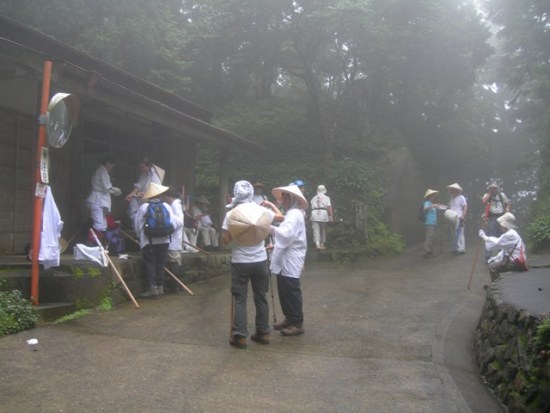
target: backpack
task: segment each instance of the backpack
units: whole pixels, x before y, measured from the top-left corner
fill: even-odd
[[[423,222],[424,223],[426,219],[426,217],[424,207],[424,202],[422,202],[418,210],[418,217],[419,221]]]
[[[152,237],[159,237],[170,236],[170,242],[171,240],[171,235],[175,230],[170,220],[170,216],[169,212],[162,202],[158,201],[151,201],[148,205],[145,216],[144,229],[144,234],[149,237],[149,242],[152,243]]]

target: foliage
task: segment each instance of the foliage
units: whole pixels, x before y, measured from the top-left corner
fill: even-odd
[[[535,336],[535,343],[536,347],[539,351],[543,351],[550,352],[550,317],[546,317],[538,327]]]
[[[538,194],[538,199],[533,210],[533,221],[548,214],[546,205],[550,194],[550,188],[547,177],[550,173],[550,141],[547,134],[550,129],[550,64],[550,33],[548,26],[549,2],[545,1],[530,2],[510,0],[485,0],[483,3],[489,20],[499,28],[497,34],[502,51],[499,55],[499,76],[514,94],[508,105],[518,119],[525,124],[524,128],[529,135],[539,140],[539,151],[542,156],[542,164],[540,172],[541,185]]]
[[[527,229],[527,234],[530,240],[534,242],[534,249],[540,251],[550,248],[550,215],[543,215],[538,217],[531,223],[529,225]]]
[[[375,255],[395,255],[401,253],[403,250],[404,244],[400,235],[391,233],[381,221],[374,215],[369,217],[369,222],[367,231],[368,235],[367,245],[369,246],[370,254]]]
[[[414,2],[399,0],[299,0],[288,2],[265,0],[77,0],[49,0],[47,11],[40,7],[40,0],[5,0],[0,6],[1,12],[42,30],[58,39],[207,107],[216,113],[214,124],[257,142],[266,148],[265,153],[245,154],[233,150],[229,160],[229,179],[262,180],[269,187],[284,185],[298,178],[306,180],[308,198],[312,197],[317,183],[325,183],[342,215],[348,215],[354,202],[366,203],[377,222],[374,239],[383,240],[381,216],[383,189],[379,170],[389,152],[403,146],[408,147],[427,177],[452,175],[452,181],[466,173],[473,177],[484,174],[488,148],[484,141],[493,113],[472,90],[478,69],[493,50],[486,42],[490,33],[470,3],[459,0],[418,0]],[[196,195],[217,196],[218,147],[203,145],[199,150],[196,166]],[[391,245],[381,250],[396,250]],[[60,16],[64,24],[57,24]]]
[[[21,292],[17,290],[10,291],[0,291],[0,336],[19,332],[28,329],[33,328],[38,320],[38,316],[29,301],[23,298]]]
[[[53,324],[57,324],[76,319],[92,314],[94,311],[94,309],[84,308],[71,313],[59,318]],[[112,301],[107,295],[102,298],[100,302],[95,308],[95,312],[107,311],[111,310],[113,306]]]

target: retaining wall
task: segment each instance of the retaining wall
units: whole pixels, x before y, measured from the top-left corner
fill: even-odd
[[[515,307],[502,301],[495,283],[487,290],[487,299],[475,334],[475,355],[481,374],[498,399],[507,407],[510,413],[523,412],[550,413],[550,359],[546,353],[541,353],[535,343],[535,335],[538,327],[542,321],[543,317]]]

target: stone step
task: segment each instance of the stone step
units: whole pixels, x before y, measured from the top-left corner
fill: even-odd
[[[74,303],[49,303],[47,304],[41,304],[33,307],[36,311],[38,315],[39,322],[45,322],[54,321],[64,316],[72,313],[76,311],[77,309]]]

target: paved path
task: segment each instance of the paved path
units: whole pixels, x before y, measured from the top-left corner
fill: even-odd
[[[456,257],[448,253],[426,261],[416,249],[397,258],[375,260],[359,268],[308,264],[303,280],[305,302],[306,334],[298,337],[283,337],[275,333],[269,346],[251,343],[245,351],[228,346],[229,322],[229,277],[222,277],[191,286],[196,295],[167,296],[157,301],[140,301],[142,308],[138,311],[128,304],[109,311],[57,325],[52,325],[0,339],[0,412],[284,412],[453,413],[504,412],[481,382],[472,359],[472,337],[484,300],[483,284],[489,280],[483,265],[479,265],[470,292],[466,289],[473,253]],[[31,351],[24,341],[36,337],[39,342],[37,351]],[[277,305],[276,314],[280,320],[281,312]]]

